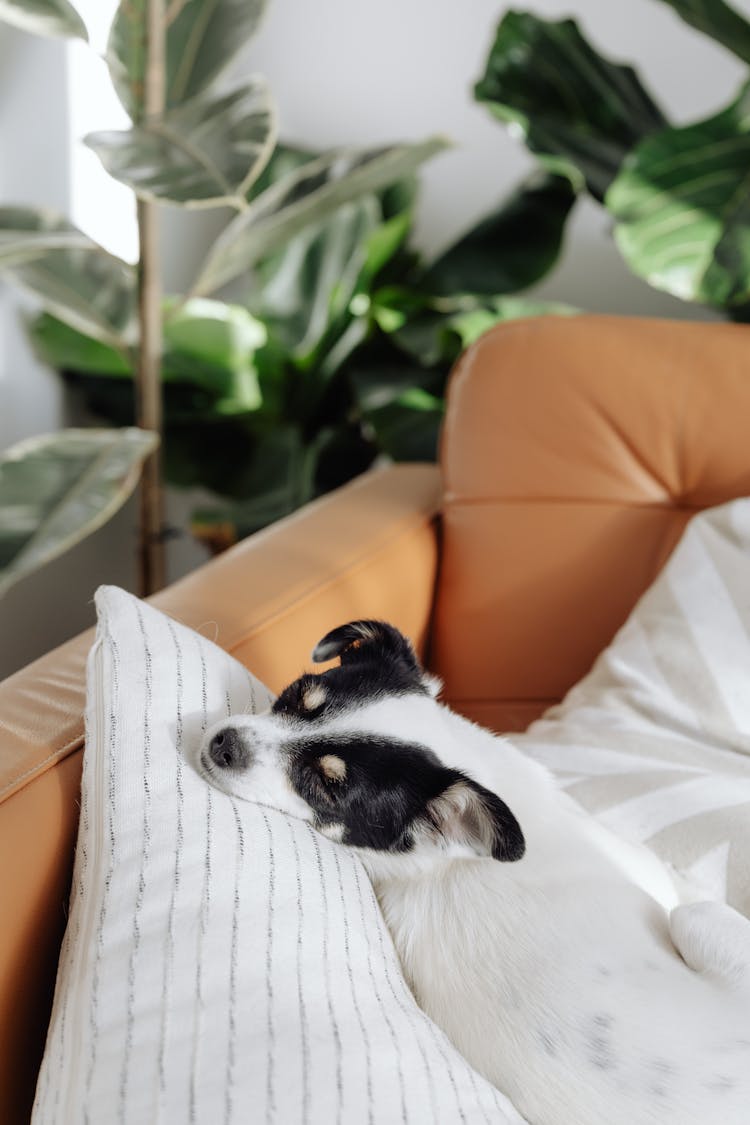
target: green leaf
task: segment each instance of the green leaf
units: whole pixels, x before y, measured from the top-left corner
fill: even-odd
[[[38,358],[58,371],[75,371],[107,376],[132,377],[132,365],[127,355],[81,332],[48,313],[41,313],[31,319],[27,326],[28,334]]]
[[[638,146],[607,193],[606,204],[616,221],[615,236],[618,247],[632,270],[657,288],[665,290],[683,299],[705,302],[722,308],[747,302],[750,297],[750,82],[734,103],[714,117],[687,127],[664,130]]]
[[[44,35],[80,38],[87,42],[88,38],[86,27],[76,9],[66,0],[0,0],[0,19],[27,32]]]
[[[422,163],[446,147],[443,138],[433,138],[424,142],[365,152],[334,152],[307,163],[268,188],[251,202],[247,210],[232,221],[219,237],[207,257],[193,288],[195,293],[204,294],[215,291],[250,269],[261,259],[294,237],[310,224],[323,221],[344,204],[381,189],[409,175]]]
[[[240,413],[254,411],[260,406],[262,400],[254,354],[266,343],[266,328],[243,307],[197,298],[178,306],[173,312],[167,303],[167,315],[164,326],[164,378],[192,382],[217,396],[213,409],[220,414]]]
[[[495,324],[509,320],[544,315],[574,315],[578,310],[563,304],[524,298],[462,296],[464,297],[424,299],[419,311],[409,310],[393,333],[392,339],[400,349],[427,367],[440,365],[444,368],[449,367],[462,352]],[[380,299],[390,302],[391,309],[397,308],[401,299],[396,291],[384,294]]]
[[[358,407],[365,415],[395,403],[415,390],[437,399],[441,398],[447,374],[446,370],[426,370],[397,352],[389,351],[379,354],[360,353],[353,361],[349,370],[349,375]]]
[[[260,175],[254,182],[248,195],[248,200],[253,200],[271,185],[284,178],[287,174],[294,172],[304,164],[320,157],[321,152],[290,145],[284,142],[278,141],[265,167]]]
[[[267,336],[265,326],[242,307],[204,299],[196,299],[183,303],[165,302],[163,375],[163,384],[189,384],[210,396],[211,408],[216,414],[237,414],[257,410],[262,400],[255,360],[256,354],[266,343]],[[49,314],[40,314],[29,324],[29,334],[37,354],[57,370],[117,379],[132,379],[132,363],[129,357],[79,332]],[[121,422],[121,415],[106,413],[107,420]],[[121,399],[119,392],[113,391],[119,412]],[[195,404],[205,412],[205,396]]]
[[[598,54],[585,39],[574,20],[547,21],[527,12],[510,11],[502,18],[482,76],[475,88],[475,96],[513,130],[522,134],[527,144],[552,171],[569,176],[578,189],[584,186],[600,200],[632,147],[644,137],[667,124],[663,115],[631,67],[616,64]]]
[[[125,131],[93,133],[84,142],[98,155],[108,173],[132,188],[140,196],[190,207],[245,206],[245,196],[271,155],[275,143],[276,123],[272,100],[264,80],[256,78],[229,93],[219,95],[203,93],[161,117]]]
[[[439,435],[444,415],[444,405],[443,400],[417,388],[412,388],[399,397],[395,402],[370,411],[365,416],[375,435],[379,449],[394,461],[419,462],[436,461]]]
[[[270,322],[276,336],[293,357],[303,364],[313,354],[333,320],[345,312],[356,288],[357,280],[365,262],[367,237],[376,229],[380,215],[376,200],[371,196],[361,201],[345,204],[323,223],[311,226],[297,236],[280,252],[259,265],[259,279],[262,286],[259,303],[260,315]]]
[[[408,237],[412,219],[409,195],[400,197],[409,209],[384,219],[386,201],[375,194],[342,206],[326,221],[307,228],[282,250],[260,264],[258,271],[260,293],[259,312],[276,339],[282,343],[295,364],[304,369],[316,370],[322,381],[335,373],[369,332],[370,292],[378,276],[396,258]]]
[[[379,453],[398,461],[431,461],[436,459],[438,435],[444,412],[443,395],[448,368],[425,370],[390,347],[383,349],[382,344],[379,349],[365,349],[354,358],[347,372],[359,411]]]
[[[256,31],[266,6],[266,0],[168,0],[165,6],[167,20],[166,33],[167,67],[165,101],[167,109],[179,106],[207,89],[243,48]],[[125,108],[135,122],[142,122],[143,112],[145,24],[148,0],[125,0],[120,5],[111,30],[107,51],[107,60],[114,85]]]
[[[102,430],[70,430],[34,438],[14,446],[0,458],[0,595],[22,577],[63,553],[104,524],[120,508],[137,484],[142,463],[158,444],[157,436],[141,430],[130,429],[122,431]]]
[[[568,177],[535,174],[519,187],[498,209],[487,216],[439,257],[420,279],[420,289],[438,295],[453,295],[461,293],[496,295],[518,291],[536,282],[550,270],[559,255],[566,220],[577,197]]]
[[[750,23],[741,15],[722,0],[660,0],[675,10],[682,19],[693,27],[714,39],[746,62],[750,63]]]
[[[26,208],[0,207],[0,273],[4,272],[12,282],[37,296],[44,305],[68,324],[104,342],[118,347],[132,341],[135,325],[135,270],[128,264],[108,253],[65,219],[49,211]]]

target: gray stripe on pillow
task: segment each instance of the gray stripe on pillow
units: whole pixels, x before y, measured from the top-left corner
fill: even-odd
[[[358,1000],[352,965],[348,913],[344,889],[343,875],[341,867],[338,849],[334,849],[334,856],[340,900],[344,934],[344,943],[346,962],[346,969],[351,992],[353,1005],[361,1031],[365,1053],[365,1068],[367,1103],[368,1125],[372,1125],[374,1118],[372,1074],[371,1042]]]
[[[287,822],[291,838],[295,864],[295,876],[297,888],[297,920],[298,924],[296,948],[297,952],[296,966],[297,974],[297,989],[299,1008],[301,1042],[302,1084],[302,1122],[309,1121],[310,1102],[310,1061],[309,1022],[306,1007],[302,971],[303,936],[304,930],[304,914],[300,856],[296,833],[297,829],[293,820]]]
[[[197,1106],[199,1075],[199,1063],[202,1029],[202,1018],[206,999],[203,986],[203,961],[211,904],[211,853],[213,826],[213,788],[206,786],[206,816],[204,866],[198,933],[198,945],[196,961],[196,1004],[194,1010],[192,1058],[189,1091],[189,1122],[193,1125],[197,1122]],[[196,637],[201,666],[202,702],[201,733],[205,734],[208,724],[207,671],[205,653],[200,638]]]
[[[342,1120],[343,1102],[342,1044],[340,1032],[333,1007],[331,971],[329,949],[329,937],[330,919],[326,881],[323,868],[322,858],[315,831],[308,825],[308,833],[313,846],[320,880],[321,898],[323,917],[322,949],[326,999],[334,1045],[335,1057],[335,1077],[337,1093],[337,1103],[336,1120],[339,1124]]]
[[[109,861],[105,878],[95,940],[96,953],[92,977],[91,1000],[89,1014],[89,1031],[91,1043],[82,1110],[85,1125],[91,1125],[90,1107],[99,1040],[98,1031],[101,962],[104,948],[103,936],[109,905],[112,880],[117,856],[116,835],[114,825],[118,797],[115,784],[115,758],[117,746],[120,670],[120,661],[118,647],[107,622],[105,634],[111,659],[111,705],[109,715],[106,758],[102,756],[106,773],[107,812],[109,843]]]
[[[423,1062],[430,1103],[434,1120],[438,1121],[439,1113],[433,1073],[430,1067],[420,1030],[424,1028],[429,1036],[434,1033],[434,1026],[424,1018],[420,1010],[415,1008],[412,997],[401,979],[402,990],[397,991],[392,980],[389,962],[389,954],[385,947],[383,928],[378,925],[377,930],[380,952],[384,967],[386,979],[392,997],[401,1011],[407,1018],[410,1024]],[[379,910],[376,899],[375,906]],[[436,1046],[440,1042],[436,1038]],[[455,1091],[455,1081],[453,1085]]]
[[[233,797],[230,802],[237,834],[235,856],[235,872],[231,928],[229,982],[227,1060],[225,1086],[224,1118],[226,1125],[231,1121],[233,1106],[235,1069],[236,1061],[236,1018],[239,911],[240,904],[239,888],[244,856],[244,843],[242,827],[236,803]],[[232,704],[229,688],[225,693],[225,706],[227,719],[232,715]]]
[[[176,730],[175,777],[176,797],[176,828],[173,883],[169,908],[162,991],[161,1025],[158,1058],[159,1102],[162,1111],[166,1089],[166,1052],[169,1029],[169,1010],[173,979],[175,942],[175,923],[177,899],[180,887],[184,842],[184,798],[182,770],[184,730],[183,709],[184,684],[183,679],[183,652],[172,621],[168,618],[167,625],[175,650]]]
[[[225,1105],[224,1120],[228,1125],[232,1117],[235,1079],[237,1026],[237,985],[240,897],[240,884],[244,867],[244,833],[236,802],[232,799],[231,803],[237,834],[237,842],[235,860],[235,879],[231,939],[229,989],[228,1022],[229,1028],[225,1090]],[[227,711],[231,714],[231,704]]]
[[[357,890],[362,930],[366,937],[367,960],[369,977],[376,1000],[381,1009],[381,1013],[388,1029],[393,1043],[400,1091],[401,1105],[401,1118],[405,1125],[408,1119],[407,1115],[404,1078],[401,1062],[401,1052],[397,1034],[389,1016],[378,987],[373,968],[372,945],[367,927],[364,908],[364,901],[359,873],[358,864],[353,864],[353,872]]]
[[[275,881],[275,861],[272,830],[265,809],[261,808],[261,814],[266,829],[268,840],[269,879],[268,884],[268,903],[266,927],[266,984],[267,1006],[267,1052],[266,1075],[266,1105],[267,1119],[271,1120],[276,1114],[275,1082],[275,1058],[276,1042],[274,1022],[273,961],[274,909]]]
[[[142,757],[143,785],[142,849],[136,898],[133,916],[131,953],[128,960],[126,1030],[118,1094],[118,1121],[125,1122],[130,1064],[132,1054],[135,1019],[134,1013],[137,969],[141,944],[141,915],[146,885],[146,872],[150,861],[151,839],[151,807],[150,784],[151,762],[151,721],[153,666],[151,651],[140,607],[136,605],[137,618],[144,649],[145,680],[144,684],[143,753]]]

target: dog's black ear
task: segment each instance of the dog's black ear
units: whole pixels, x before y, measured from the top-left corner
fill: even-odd
[[[421,674],[421,670],[415,653],[408,639],[394,626],[378,620],[358,620],[338,627],[324,636],[313,649],[312,659],[319,664],[339,656],[342,664],[361,663],[395,659],[404,663],[410,671]]]
[[[456,780],[428,805],[428,815],[431,822],[444,838],[450,842],[469,847],[479,857],[490,857],[507,862],[521,860],[525,851],[525,841],[520,825],[509,808],[498,796],[456,770]]]

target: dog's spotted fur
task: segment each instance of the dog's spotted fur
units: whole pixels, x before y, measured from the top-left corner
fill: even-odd
[[[680,905],[673,879],[653,854],[613,837],[558,790],[548,772],[513,748],[435,702],[436,683],[421,670],[408,640],[383,622],[353,622],[326,635],[313,654],[319,661],[340,657],[341,665],[318,675],[305,675],[281,693],[270,714],[230,718],[209,731],[200,754],[201,769],[211,782],[233,795],[268,804],[309,821],[330,838],[357,848],[373,881],[407,977],[419,1002],[481,1073],[509,1094],[523,1115],[541,1125],[750,1125],[750,923],[722,903]]]

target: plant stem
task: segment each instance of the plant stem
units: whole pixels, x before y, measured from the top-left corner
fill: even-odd
[[[161,362],[162,349],[161,316],[161,288],[158,234],[158,217],[155,203],[138,201],[138,223],[140,252],[138,293],[140,330],[140,343],[136,387],[138,426],[162,435]],[[146,596],[160,589],[165,584],[165,554],[163,538],[163,497],[160,446],[144,464],[140,490],[140,514],[138,551],[140,596]]]
[[[140,342],[136,384],[137,419],[139,426],[163,436],[161,372],[162,346],[162,295],[158,204],[141,198],[137,205],[139,241],[138,298]],[[140,491],[140,510],[138,560],[140,594],[147,597],[165,584],[165,553],[163,537],[163,496],[160,446],[144,465]],[[144,33],[145,60],[143,117],[147,120],[163,113],[165,93],[165,33],[164,0],[147,0]]]

